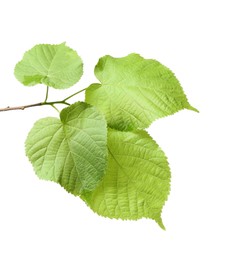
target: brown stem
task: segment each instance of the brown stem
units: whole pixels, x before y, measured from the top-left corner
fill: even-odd
[[[20,106],[10,107],[9,106],[5,108],[0,108],[0,112],[4,112],[14,110],[23,110],[27,108],[46,105],[54,106],[54,104],[59,104],[70,105],[70,104],[64,101],[56,101],[54,102],[43,102],[27,105]]]
[[[27,108],[34,107],[38,106],[49,105],[56,109],[58,112],[58,109],[53,105],[58,104],[71,105],[67,102],[66,102],[67,100],[82,92],[86,90],[86,88],[83,89],[69,96],[63,100],[61,101],[47,102],[49,88],[47,85],[45,101],[43,102],[27,105],[11,107],[9,106],[5,108],[0,108],[0,112],[4,112],[14,110],[25,110]]]
[[[40,106],[43,104],[41,103],[35,103],[37,104],[26,105],[22,106],[10,107],[9,106],[5,108],[1,108],[0,111],[1,112],[13,110],[23,110],[27,108],[38,106]]]

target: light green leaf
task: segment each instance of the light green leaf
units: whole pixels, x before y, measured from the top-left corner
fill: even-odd
[[[147,128],[155,119],[170,115],[184,108],[197,111],[188,103],[187,99],[179,82],[171,71],[156,60],[146,59],[137,54],[131,54],[122,58],[114,58],[110,56],[105,56],[101,58],[95,68],[95,75],[102,84],[94,84],[89,87],[86,92],[86,102],[98,107],[105,115],[110,127],[120,130],[130,130],[138,128]]]
[[[29,134],[26,141],[26,153],[34,167],[35,171],[39,178],[46,180],[50,180],[58,183],[68,191],[76,195],[80,194],[83,190],[91,190],[95,188],[104,175],[107,159],[107,131],[106,122],[103,116],[92,106],[82,102],[78,102],[62,110],[60,115],[60,119],[50,117],[42,119],[36,122]]]
[[[164,153],[151,137],[144,130],[137,130],[133,132],[123,132],[112,129],[108,130],[108,148],[109,152],[108,161],[108,167],[103,180],[94,191],[85,193],[81,196],[91,208],[94,211],[100,215],[111,218],[136,220],[144,217],[155,220],[164,229],[161,217],[161,212],[170,190],[170,171],[167,160]]]
[[[22,60],[16,65],[14,73],[16,78],[23,84],[26,86],[33,86],[41,83],[54,88],[59,89],[63,89],[68,88],[74,85],[81,77],[83,73],[83,65],[81,59],[75,51],[65,45],[64,43],[58,45],[42,44],[37,45],[25,53]]]

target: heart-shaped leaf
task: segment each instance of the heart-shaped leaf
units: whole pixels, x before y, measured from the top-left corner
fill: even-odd
[[[105,118],[93,107],[85,103],[78,102],[62,110],[60,115],[60,119],[51,117],[38,120],[29,133],[26,142],[26,153],[34,167],[36,173],[41,179],[54,181],[63,186],[67,191],[77,195],[86,190],[93,190],[102,178],[105,170],[107,158],[107,128]]]
[[[92,209],[100,215],[111,218],[136,220],[144,217],[154,219],[164,229],[161,217],[161,212],[170,190],[170,171],[166,156],[160,148],[150,136],[144,130],[139,130],[132,132],[123,132],[112,129],[108,130],[108,147],[109,153],[107,170],[103,180],[94,191],[85,193],[81,196]]]
[[[156,119],[173,114],[182,109],[197,110],[190,105],[179,82],[175,76],[171,71],[156,60],[146,59],[137,54],[131,54],[122,58],[114,58],[108,55],[101,58],[95,68],[95,75],[102,84],[93,84],[86,90],[86,102],[98,107],[105,115],[110,127],[120,130],[132,130],[138,128],[146,128]]]

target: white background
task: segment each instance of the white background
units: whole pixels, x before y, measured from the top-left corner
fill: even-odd
[[[236,43],[235,32],[236,19],[234,1],[200,1],[183,0],[177,1],[128,1],[95,0],[77,1],[22,0],[18,1],[9,0],[0,2],[0,24],[1,28],[0,55],[0,107],[26,104],[43,101],[45,90],[43,86],[28,88],[23,86],[14,78],[13,71],[16,62],[20,60],[24,52],[38,43],[60,43],[66,41],[68,45],[77,50],[84,62],[84,77],[77,85],[67,91],[50,91],[50,99],[59,99],[87,86],[95,80],[93,69],[99,57],[108,54],[119,57],[124,56],[131,52],[137,52],[147,58],[155,58],[173,70],[182,84],[191,104],[200,110],[199,114],[189,111],[182,111],[173,116],[157,121],[150,127],[149,131],[167,154],[172,171],[172,184],[171,193],[163,211],[163,220],[167,230],[163,232],[153,220],[125,221],[110,220],[95,215],[80,199],[68,194],[56,184],[38,180],[24,153],[24,140],[34,121],[47,115],[56,116],[56,111],[48,107],[33,108],[28,110],[0,113],[0,259],[6,260],[21,259],[27,260],[76,259],[179,259],[183,260],[236,259],[236,202],[236,156],[235,149],[236,145],[235,106]]]

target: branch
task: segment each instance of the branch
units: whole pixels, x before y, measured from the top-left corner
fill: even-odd
[[[9,106],[5,108],[1,108],[0,111],[1,112],[3,112],[13,110],[23,110],[27,108],[39,106],[42,106],[42,103],[38,103],[34,104],[21,106],[11,107]]]
[[[0,111],[0,112],[4,112],[14,110],[25,110],[27,108],[39,106],[49,105],[54,107],[55,104],[59,104],[70,105],[70,104],[64,101],[56,101],[52,102],[43,102],[27,105],[19,106],[11,107],[9,106],[5,108],[1,108]]]
[[[48,94],[49,90],[49,86],[48,88],[47,86],[46,93],[45,101],[43,102],[27,105],[11,107],[9,106],[5,108],[0,108],[0,112],[4,112],[14,110],[25,110],[27,108],[39,106],[49,105],[56,109],[58,112],[58,110],[55,106],[55,104],[62,104],[70,106],[68,105],[71,105],[67,102],[65,102],[69,99],[82,92],[85,90],[86,90],[86,88],[79,91],[69,96],[61,101],[47,102]]]

